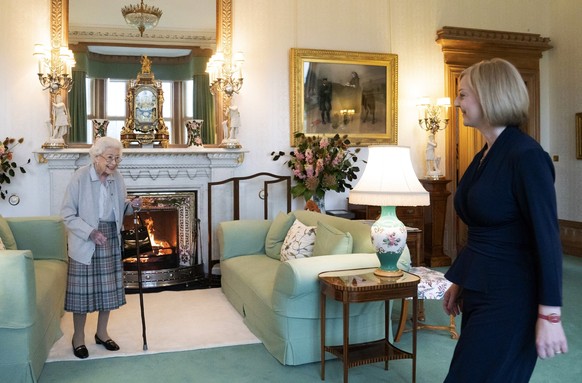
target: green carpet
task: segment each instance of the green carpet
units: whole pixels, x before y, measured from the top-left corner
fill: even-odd
[[[46,363],[38,383],[97,382],[147,383],[152,382],[175,383],[197,382],[220,383],[270,382],[287,383],[321,382],[319,362],[300,366],[283,366],[267,352],[262,344],[218,348],[204,350],[157,354],[144,356]],[[566,256],[564,260],[564,306],[562,312],[565,329],[569,343],[569,353],[549,360],[538,360],[531,382],[538,383],[575,382],[582,376],[582,328],[582,309],[579,295],[582,290],[582,258]],[[447,332],[442,331],[420,330],[418,336],[417,383],[442,382],[446,374],[456,341],[451,340]],[[352,368],[349,373],[349,381],[353,383],[382,381],[394,383],[411,382],[411,360],[391,361],[389,371],[385,371],[382,363]],[[439,301],[425,301],[427,322],[446,325],[449,319],[443,314]],[[343,382],[342,364],[336,360],[326,362],[326,382]],[[397,346],[405,349],[410,349],[411,333],[405,333]],[[394,319],[398,314],[398,304],[395,304]]]

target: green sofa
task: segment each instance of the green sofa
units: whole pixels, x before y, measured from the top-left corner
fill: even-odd
[[[263,343],[269,352],[284,365],[299,365],[320,360],[320,295],[318,274],[325,271],[377,267],[379,263],[370,239],[370,226],[364,223],[312,212],[299,210],[289,213],[286,223],[282,212],[275,220],[245,220],[221,222],[217,229],[218,246],[220,255],[221,287],[228,300],[243,317],[246,325]],[[307,226],[317,226],[319,221],[345,233],[350,233],[353,241],[352,253],[324,255],[295,259],[283,262],[273,256],[273,244],[282,241],[291,223],[295,218]],[[384,302],[354,304],[350,305],[350,342],[356,343],[380,339],[384,334]],[[326,318],[326,340],[328,344],[342,344],[343,319],[341,303],[328,300]],[[407,270],[410,265],[410,254],[407,247],[399,262],[399,267]],[[389,337],[393,338],[391,325]]]
[[[40,375],[50,350],[56,340],[61,337],[60,323],[64,308],[64,302],[67,274],[67,252],[66,229],[60,217],[35,217],[5,218],[0,215],[0,233],[7,250],[0,250],[0,380],[13,383],[28,382],[36,382]]]

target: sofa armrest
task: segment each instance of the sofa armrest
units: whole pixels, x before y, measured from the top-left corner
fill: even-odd
[[[319,283],[318,276],[321,272],[366,268],[379,267],[380,264],[375,253],[358,253],[356,254],[340,254],[294,259],[282,263],[278,269],[274,290],[274,295],[282,295],[288,297],[293,297],[312,293],[318,290]]]
[[[271,221],[267,220],[238,220],[236,221],[227,221],[219,223],[217,229],[217,236],[220,259],[222,260],[243,255],[261,254],[265,254],[265,242],[268,231],[271,225]]]
[[[293,259],[282,263],[277,272],[274,295],[280,294],[289,297],[293,297],[311,293],[318,290],[319,282],[318,275],[323,272],[330,271],[336,271],[363,268],[375,268],[381,266],[376,253],[355,253],[353,254],[341,254],[320,256],[305,258]],[[401,269],[407,271],[410,267],[410,253],[408,247],[406,246],[398,262],[397,266]]]
[[[0,250],[0,328],[20,329],[29,327],[34,323],[36,310],[36,286],[34,266],[34,260],[30,250]]]
[[[18,249],[26,249],[31,251],[35,259],[55,259],[68,261],[66,229],[62,218],[57,216],[45,216],[43,217],[11,217],[6,219],[15,238]]]

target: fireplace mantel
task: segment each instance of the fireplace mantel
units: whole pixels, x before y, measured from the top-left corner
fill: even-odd
[[[195,191],[197,195],[197,215],[201,222],[201,238],[202,252],[201,256],[206,262],[207,252],[207,244],[203,238],[207,238],[207,220],[208,202],[207,195],[208,183],[219,181],[235,176],[234,170],[244,162],[245,149],[199,148],[129,148],[123,150],[123,160],[119,165],[118,169],[124,177],[128,191],[136,193],[147,192]],[[89,148],[69,148],[57,150],[41,149],[35,153],[39,162],[47,165],[50,183],[50,212],[54,215],[59,215],[63,196],[70,179],[77,168],[90,163]]]

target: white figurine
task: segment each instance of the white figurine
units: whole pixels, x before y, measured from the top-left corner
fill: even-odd
[[[65,104],[63,103],[60,95],[57,95],[53,104],[53,118],[54,124],[52,128],[52,133],[51,138],[56,139],[62,139],[65,134],[67,134],[70,124],[70,120],[68,112]]]
[[[231,140],[237,139],[236,138],[240,125],[240,113],[237,106],[229,106],[229,113],[228,117],[229,123],[229,133],[228,138]]]
[[[229,129],[227,120],[225,120],[222,122],[223,136],[223,140],[227,140],[229,136]]]
[[[232,105],[228,107],[225,113],[225,119],[222,124],[223,128],[223,137],[224,137],[220,146],[223,147],[233,149],[242,147],[238,141],[236,137],[238,133],[240,126],[240,113],[237,106]]]
[[[426,158],[427,176],[429,178],[439,178],[440,174],[439,166],[440,162],[440,158],[435,155],[437,144],[434,134],[430,133],[429,136],[426,148],[425,154]]]

